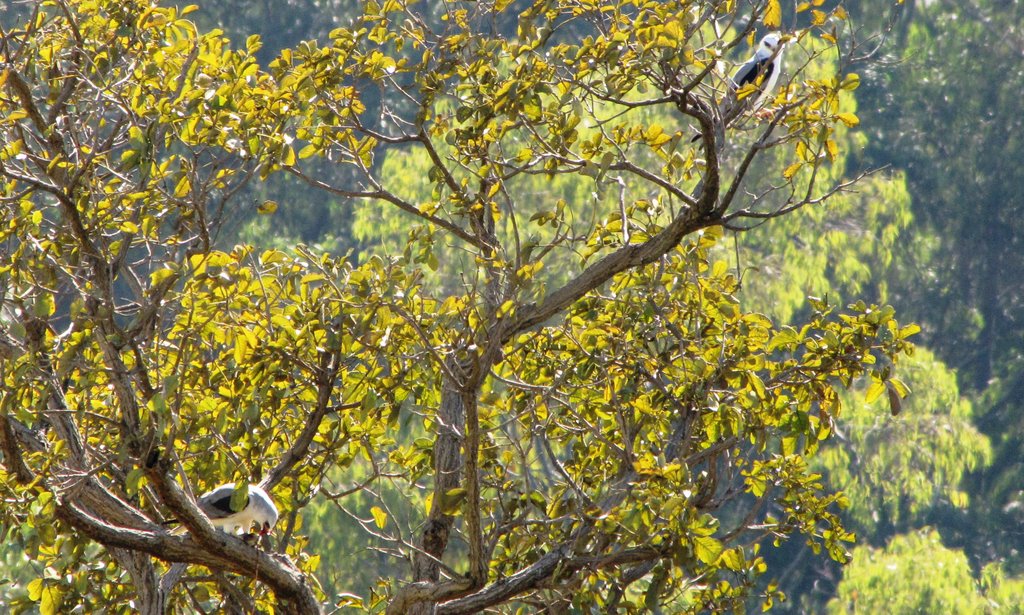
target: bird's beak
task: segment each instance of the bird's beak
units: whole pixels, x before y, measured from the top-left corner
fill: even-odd
[[[260,534],[265,536],[265,535],[269,534],[272,528],[271,528],[270,524],[265,522],[262,526],[261,529]]]

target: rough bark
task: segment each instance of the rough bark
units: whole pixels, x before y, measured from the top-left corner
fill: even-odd
[[[440,581],[441,560],[447,548],[454,520],[446,511],[450,510],[448,493],[460,486],[463,469],[463,451],[466,409],[461,386],[447,375],[443,377],[441,403],[437,413],[436,423],[437,435],[434,448],[434,488],[430,511],[420,538],[419,551],[415,554],[413,564],[413,584],[402,589],[389,607],[388,614],[404,613],[417,614],[431,612],[431,603],[417,600],[426,597],[424,588]],[[448,584],[433,588],[430,593],[439,592],[439,596],[432,596],[434,600],[465,592],[469,585],[468,581],[460,580],[455,584]],[[461,374],[459,363],[453,356],[447,360],[447,374]]]

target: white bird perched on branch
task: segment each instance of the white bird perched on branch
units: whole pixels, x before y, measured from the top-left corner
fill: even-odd
[[[759,109],[769,97],[776,85],[779,77],[784,48],[780,33],[770,32],[762,38],[756,51],[736,72],[730,80],[730,90],[723,104],[723,118],[726,124],[748,108]],[[755,89],[739,101],[738,96],[748,84]]]
[[[770,96],[776,85],[781,71],[782,57],[785,45],[782,41],[782,35],[777,32],[771,32],[763,37],[753,55],[745,62],[740,67],[728,81],[728,92],[718,107],[720,119],[717,136],[720,142],[724,137],[724,129],[746,111],[753,109],[760,118],[760,108]],[[699,133],[690,142],[696,142],[702,137]]]
[[[278,518],[278,510],[267,493],[257,485],[248,485],[248,494],[240,510],[235,511],[230,504],[236,488],[236,483],[226,483],[200,496],[197,502],[198,506],[209,519],[213,526],[225,532],[236,533],[241,529],[248,533],[252,525],[256,524],[260,535],[267,535],[276,523]],[[185,526],[180,526],[171,533],[178,534],[184,533]]]

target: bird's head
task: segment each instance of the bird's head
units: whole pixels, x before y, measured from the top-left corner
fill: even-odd
[[[762,47],[772,53],[775,53],[779,48],[782,43],[782,38],[780,32],[771,32],[762,39],[761,44]]]
[[[250,489],[250,496],[252,500],[254,508],[254,520],[261,535],[265,535],[271,532],[277,521],[278,517],[278,512],[276,507],[270,497],[264,490],[257,486],[251,484]]]

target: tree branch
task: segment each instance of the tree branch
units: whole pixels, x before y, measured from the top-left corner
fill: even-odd
[[[707,150],[707,168],[700,197],[695,200],[696,206],[683,211],[664,229],[644,243],[623,246],[585,269],[575,278],[560,288],[548,294],[541,302],[528,305],[520,309],[515,318],[505,325],[500,341],[506,343],[520,332],[540,324],[563,310],[586,294],[622,271],[653,262],[671,250],[687,235],[700,229],[717,223],[718,219],[714,213],[719,187],[718,162],[712,147]]]
[[[386,190],[381,189],[370,191],[352,191],[341,189],[311,177],[294,167],[285,167],[286,170],[310,185],[336,195],[349,198],[378,199],[386,201],[411,214],[437,225],[477,248],[483,250],[489,248],[475,236],[452,222],[422,211],[414,205],[399,198]]]
[[[567,576],[584,568],[605,568],[650,561],[664,556],[663,552],[657,549],[646,547],[625,550],[607,555],[594,555],[570,557],[571,547],[569,542],[546,554],[529,566],[511,576],[498,580],[480,591],[471,595],[439,604],[436,610],[437,615],[466,615],[482,612],[489,607],[536,588],[557,576]]]

